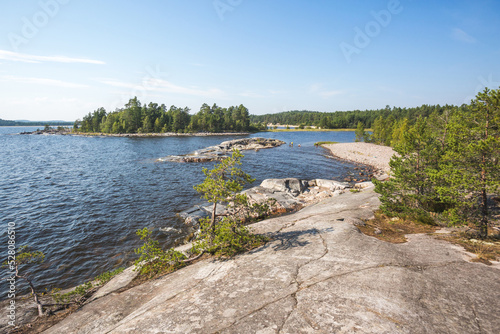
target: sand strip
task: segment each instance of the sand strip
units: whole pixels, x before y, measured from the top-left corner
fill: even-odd
[[[324,145],[324,147],[330,150],[333,156],[345,160],[368,165],[375,167],[380,171],[379,177],[389,174],[390,169],[389,164],[390,159],[396,153],[391,147],[378,145],[370,143],[358,142],[354,143],[341,143]],[[388,176],[384,176],[383,179]]]

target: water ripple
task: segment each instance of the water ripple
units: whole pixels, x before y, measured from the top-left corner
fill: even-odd
[[[133,250],[141,244],[134,232],[141,227],[155,228],[155,236],[168,247],[182,239],[185,228],[174,215],[200,202],[199,196],[192,187],[203,180],[202,167],[209,167],[213,164],[190,164],[156,163],[155,159],[163,156],[183,154],[238,137],[103,138],[59,136],[11,136],[13,128],[0,128],[0,202],[2,208],[0,242],[5,252],[7,248],[7,222],[16,222],[16,241],[18,245],[28,244],[46,254],[45,264],[29,271],[41,289],[53,287],[63,288],[79,284],[115,267],[129,263],[136,257]],[[275,149],[245,152],[243,169],[257,179],[256,184],[266,178],[298,177],[307,179],[318,178],[340,179],[353,167],[324,157],[326,151],[313,145],[317,141],[349,142],[354,140],[353,132],[288,132],[255,134],[302,144],[301,148],[284,145]],[[1,285],[1,299],[6,286]],[[16,132],[27,130],[19,127]]]

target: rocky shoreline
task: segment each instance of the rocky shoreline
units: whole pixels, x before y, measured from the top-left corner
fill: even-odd
[[[264,180],[259,186],[244,191],[254,201],[275,198],[282,210],[302,210],[293,214],[265,220],[250,226],[254,232],[268,235],[272,238],[268,245],[226,261],[203,260],[166,276],[131,288],[126,287],[137,274],[132,266],[114,278],[98,291],[85,306],[46,331],[46,333],[90,332],[136,333],[171,332],[195,333],[218,332],[224,333],[237,332],[241,333],[308,332],[313,328],[327,332],[421,332],[480,332],[493,333],[500,325],[498,314],[498,292],[500,288],[497,269],[465,261],[467,254],[460,248],[425,235],[414,235],[407,244],[389,244],[360,233],[356,226],[371,218],[380,204],[371,182],[354,184],[323,179],[307,180],[289,178]],[[19,320],[29,321],[35,307],[29,299],[18,305]],[[377,155],[380,164],[388,163],[390,155]],[[474,277],[481,277],[482,285],[473,284]],[[186,251],[190,245],[183,245],[178,250]],[[476,311],[463,305],[475,305]],[[0,330],[5,325],[0,320]]]
[[[323,179],[303,180],[295,178],[286,178],[284,179],[267,179],[262,181],[260,185],[243,191],[242,193],[247,195],[250,204],[257,203],[263,203],[272,200],[274,203],[271,213],[273,215],[294,212],[314,203],[316,203],[327,198],[338,196],[349,190],[357,191],[368,186],[369,182],[358,183],[353,186],[349,183]],[[183,220],[185,224],[197,230],[199,220],[211,216],[212,205],[206,202],[179,213],[178,214],[179,218]],[[219,204],[217,208],[217,214],[230,214],[225,206]]]
[[[95,137],[137,137],[141,138],[156,137],[180,137],[213,136],[245,136],[251,134],[248,132],[231,132],[213,133],[207,132],[185,133],[168,132],[164,133],[129,133],[121,134],[99,133],[92,133],[74,132],[69,129],[62,130],[56,129],[50,129],[48,130],[38,130],[27,132],[22,132],[18,134],[23,135],[67,135],[72,136]]]
[[[422,332],[479,333],[494,333],[500,326],[498,315],[500,283],[497,269],[464,260],[465,252],[460,248],[426,235],[412,235],[406,244],[391,244],[360,233],[356,226],[371,218],[380,204],[371,182],[366,182],[366,188],[325,199],[294,214],[265,220],[250,226],[254,232],[267,235],[272,239],[264,246],[231,259],[220,261],[205,259],[167,275],[131,288],[125,288],[136,273],[129,269],[113,279],[94,296],[92,301],[54,326],[44,333],[155,333],[159,332],[180,333],[300,333],[310,332],[341,333],[418,333]],[[275,190],[294,193],[305,184],[269,181],[263,184]],[[481,285],[474,283],[477,277],[481,277]],[[178,248],[185,251],[188,246]]]
[[[212,146],[189,153],[185,155],[172,155],[157,159],[158,162],[197,162],[220,161],[228,157],[233,150],[237,150],[241,151],[248,150],[257,150],[277,147],[285,144],[285,142],[277,139],[268,139],[260,137],[248,138],[237,139],[229,141],[225,141],[218,145]]]

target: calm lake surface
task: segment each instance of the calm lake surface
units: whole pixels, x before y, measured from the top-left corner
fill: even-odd
[[[153,228],[156,236],[166,247],[178,244],[186,237],[186,229],[176,217],[177,213],[202,202],[192,187],[203,180],[202,167],[211,167],[214,163],[182,164],[169,162],[157,163],[155,159],[169,155],[183,154],[228,140],[245,137],[239,136],[177,137],[146,138],[57,136],[41,135],[15,135],[23,131],[32,131],[37,128],[19,127],[0,127],[0,186],[1,220],[0,243],[3,255],[7,253],[7,223],[14,222],[16,226],[16,246],[27,245],[46,254],[46,261],[40,268],[32,271],[35,283],[41,288],[64,288],[80,284],[104,272],[129,264],[135,258],[134,249],[142,244],[134,232],[143,227]],[[263,179],[293,177],[308,179],[318,178],[343,179],[355,166],[331,159],[326,149],[313,147],[316,141],[354,142],[354,132],[280,132],[253,134],[249,137],[277,138],[296,145],[292,148],[287,145],[276,148],[257,151],[244,151],[243,169],[258,180],[252,185],[258,185]],[[6,284],[2,282],[0,299],[5,298]]]

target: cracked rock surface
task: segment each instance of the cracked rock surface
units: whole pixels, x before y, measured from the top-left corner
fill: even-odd
[[[340,196],[329,198],[293,214],[263,221],[251,226],[256,232],[268,234],[273,240],[260,248],[226,261],[204,260],[166,276],[119,293],[111,293],[92,302],[50,329],[46,333],[330,333],[497,333],[500,328],[500,273],[497,269],[463,260],[463,249],[425,235],[412,235],[406,244],[392,244],[364,235],[353,225],[353,221],[370,218],[379,204],[378,198],[370,187],[358,193],[345,193]]]

